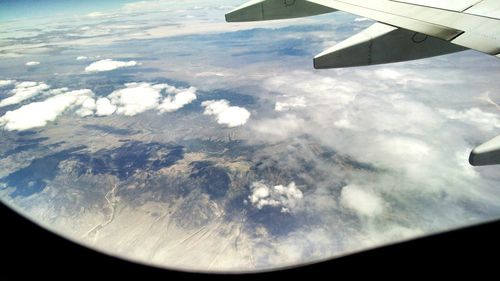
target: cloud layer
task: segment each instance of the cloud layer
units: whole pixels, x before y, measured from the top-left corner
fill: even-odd
[[[468,165],[467,157],[474,144],[495,135],[499,122],[498,114],[478,107],[454,109],[453,98],[444,95],[442,104],[437,105],[436,92],[443,92],[456,82],[433,81],[434,77],[406,69],[402,71],[381,67],[371,72],[364,69],[334,72],[323,74],[298,71],[271,77],[262,83],[268,92],[276,92],[275,99],[283,104],[289,101],[282,97],[303,97],[303,106],[288,108],[284,106],[266,116],[259,115],[251,124],[251,141],[267,144],[275,150],[263,150],[262,155],[272,155],[272,165],[287,171],[291,170],[298,174],[304,173],[304,164],[313,168],[302,175],[306,185],[317,186],[316,190],[307,193],[294,211],[298,212],[313,213],[325,223],[337,222],[339,232],[335,237],[349,236],[348,229],[354,228],[356,235],[342,241],[350,244],[346,249],[357,249],[360,245],[371,246],[470,223],[481,217],[491,217],[499,211],[494,202],[500,195],[492,189],[498,177],[491,181],[484,178],[483,172]],[[488,209],[485,213],[471,209],[473,205]],[[393,84],[401,82],[400,77],[407,79],[400,87],[392,88]],[[428,92],[417,87],[422,83],[430,85]],[[266,194],[267,189],[255,190],[255,195]],[[401,94],[402,91],[419,93],[419,95]],[[287,147],[277,152],[275,147]],[[257,195],[253,202],[259,202]],[[332,153],[323,154],[325,150]]]
[[[459,111],[451,109],[441,109],[438,111],[448,118],[453,120],[457,120],[466,123],[470,124],[475,125],[479,128],[485,131],[491,131],[496,128],[500,128],[500,115],[493,113],[484,111],[479,108],[474,107],[466,110]]]

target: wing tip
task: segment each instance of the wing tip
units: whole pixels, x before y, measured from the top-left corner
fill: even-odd
[[[500,136],[497,137],[473,149],[470,154],[469,159],[469,163],[473,166],[500,165]]]

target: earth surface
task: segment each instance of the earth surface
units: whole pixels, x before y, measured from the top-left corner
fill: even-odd
[[[472,51],[399,64],[317,71],[311,66],[314,55],[373,24],[372,21],[340,12],[311,18],[255,23],[225,23],[223,14],[241,4],[244,0],[160,1],[85,1],[86,6],[67,7],[56,0],[39,10],[33,1],[18,1],[25,6],[7,5],[0,17],[0,178],[0,200],[42,226],[77,243],[120,257],[163,267],[194,271],[258,271],[323,260],[395,242],[500,218],[500,167],[471,167],[467,161],[471,148],[499,134],[500,60]]]

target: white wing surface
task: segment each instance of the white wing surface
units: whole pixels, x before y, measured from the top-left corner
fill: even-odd
[[[387,0],[344,0],[340,1],[332,0],[253,0],[226,14],[226,18],[228,22],[282,19],[316,15],[340,10],[375,20],[379,23],[317,56],[315,67],[320,68],[331,68],[366,65],[411,60],[445,54],[468,49],[473,49],[494,56],[500,57],[500,0],[440,0],[403,0],[399,1]],[[379,48],[369,48],[374,45]],[[358,59],[361,54],[364,59]]]

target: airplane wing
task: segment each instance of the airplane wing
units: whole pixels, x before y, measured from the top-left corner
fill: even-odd
[[[309,0],[252,0],[226,14],[226,21],[233,22],[271,20],[310,16],[338,11],[343,11],[375,20],[377,23],[317,55],[314,59],[314,67],[318,69],[371,65],[412,60],[446,54],[471,49],[500,58],[500,0]],[[500,164],[500,141],[498,137],[472,150],[469,163],[476,165]]]
[[[226,14],[226,21],[231,22],[269,20],[301,17],[333,12],[340,10],[379,21],[373,26],[325,51],[314,58],[314,68],[332,68],[378,64],[411,60],[445,54],[469,49],[473,49],[500,58],[500,1],[496,0],[389,0],[344,0],[340,1],[332,0],[253,0]]]

